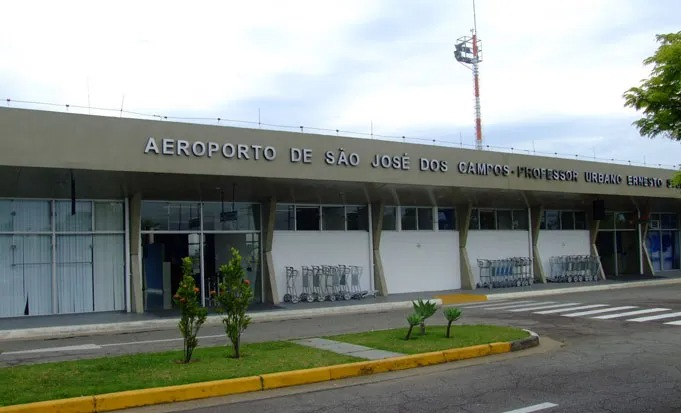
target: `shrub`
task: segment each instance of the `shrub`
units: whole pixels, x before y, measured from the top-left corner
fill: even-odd
[[[195,284],[192,261],[191,257],[186,257],[182,259],[182,267],[183,277],[177,291],[173,297],[173,301],[180,307],[181,312],[181,316],[178,327],[184,340],[183,345],[183,363],[189,363],[194,350],[198,344],[197,335],[199,330],[206,320],[207,314],[207,310],[201,306],[198,299],[199,295],[199,289]]]
[[[216,299],[218,306],[217,310],[220,314],[224,314],[222,321],[225,332],[232,345],[234,352],[234,358],[240,358],[240,337],[249,324],[251,319],[246,313],[247,309],[253,298],[253,292],[250,286],[250,281],[244,278],[245,272],[241,265],[242,257],[236,249],[231,248],[232,257],[227,265],[222,265],[219,269],[221,279],[218,288]]]
[[[405,338],[405,340],[409,340],[414,326],[418,325],[421,321],[421,317],[417,314],[413,313],[407,317],[407,320],[409,324],[409,329]]]
[[[455,321],[461,316],[461,312],[458,308],[454,307],[449,307],[443,310],[444,314],[448,322],[446,333],[446,337],[450,339],[450,332],[451,324]]]
[[[435,314],[437,310],[437,304],[429,300],[424,302],[423,300],[419,299],[417,302],[415,301],[412,302],[415,314],[420,317],[421,335],[425,335],[425,320]]]

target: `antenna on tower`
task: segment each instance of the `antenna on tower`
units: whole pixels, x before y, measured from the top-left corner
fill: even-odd
[[[463,36],[456,40],[454,55],[456,60],[465,66],[470,65],[469,69],[471,69],[473,73],[475,104],[476,146],[476,149],[482,149],[482,128],[480,104],[479,75],[479,64],[482,60],[480,42],[477,36],[477,22],[475,6],[475,0],[473,0],[473,29],[471,30],[472,36]]]

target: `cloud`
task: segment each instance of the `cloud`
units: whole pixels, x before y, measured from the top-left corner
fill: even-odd
[[[6,4],[3,35],[0,40],[0,86],[7,98],[30,100],[119,108],[123,99],[126,110],[175,116],[242,119],[269,123],[368,132],[399,136],[415,136],[473,143],[472,73],[452,58],[455,39],[470,34],[472,15],[471,2],[374,0],[335,2],[255,0],[251,2],[167,1],[96,3],[81,1],[56,2],[28,0]],[[654,34],[677,30],[681,6],[677,0],[660,0],[653,3],[643,0],[553,1],[529,0],[477,0],[477,25],[482,42],[481,97],[485,142],[491,145],[540,145],[549,152],[564,148],[569,138],[572,146],[602,145],[597,151],[619,159],[641,154],[640,147],[651,157],[668,161],[681,155],[678,144],[640,139],[631,124],[637,114],[623,107],[622,93],[649,73],[640,62],[656,49]]]

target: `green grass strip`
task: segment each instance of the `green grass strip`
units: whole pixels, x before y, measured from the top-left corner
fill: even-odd
[[[356,358],[307,347],[288,342],[268,342],[243,345],[242,359],[231,359],[231,349],[225,346],[215,347],[197,347],[190,364],[177,363],[182,357],[182,350],[157,353],[147,353],[73,361],[48,363],[0,368],[0,406],[122,391],[250,376],[269,373],[362,361]]]
[[[395,329],[372,331],[360,333],[329,336],[324,338],[389,351],[406,354],[413,354],[450,349],[497,342],[506,342],[529,337],[529,333],[517,328],[489,325],[451,325],[451,338],[446,338],[446,326],[436,325],[426,325],[426,335],[422,336],[419,327],[415,327],[409,341],[404,340],[408,327]]]

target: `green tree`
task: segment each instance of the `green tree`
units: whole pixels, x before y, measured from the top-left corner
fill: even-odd
[[[643,79],[639,86],[632,87],[624,93],[625,107],[630,107],[642,112],[643,117],[633,122],[641,135],[651,138],[659,136],[681,141],[681,31],[676,33],[660,34],[655,37],[659,45],[655,53],[642,62],[646,65],[652,65],[652,70],[648,79]]]
[[[219,270],[221,278],[218,288],[216,299],[218,303],[217,311],[221,314],[224,314],[222,321],[225,332],[232,344],[234,352],[234,358],[240,358],[240,337],[249,324],[251,319],[246,313],[247,309],[253,298],[253,292],[250,285],[250,281],[244,278],[245,272],[241,264],[243,258],[235,248],[231,248],[232,257],[227,265],[222,265]]]
[[[199,288],[195,286],[195,281],[193,275],[193,266],[191,257],[185,257],[182,261],[182,265],[183,277],[176,293],[173,297],[174,302],[180,307],[181,312],[181,316],[178,327],[184,340],[183,345],[183,363],[189,363],[194,350],[198,344],[197,334],[199,330],[206,320],[207,316],[207,310],[199,304]]]

